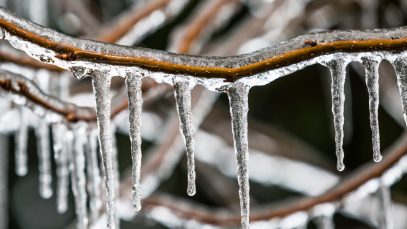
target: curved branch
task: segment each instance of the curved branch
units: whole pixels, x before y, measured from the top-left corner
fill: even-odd
[[[66,69],[70,62],[86,61],[96,63],[124,66],[135,66],[154,71],[176,74],[183,74],[208,78],[221,78],[231,82],[240,78],[283,67],[324,55],[340,52],[352,53],[357,52],[371,52],[375,51],[398,52],[404,51],[407,46],[407,36],[405,27],[384,30],[348,31],[337,31],[314,33],[298,37],[287,42],[244,55],[228,57],[210,57],[179,55],[163,51],[141,48],[132,48],[69,37],[50,29],[45,28],[22,19],[2,7],[0,13],[0,26],[6,31],[5,38],[13,40],[14,36],[46,49],[56,54],[45,61],[53,64],[62,64]],[[63,61],[59,63],[53,61]]]
[[[71,103],[64,102],[57,98],[50,96],[45,93],[32,81],[20,75],[9,72],[2,70],[0,73],[0,86],[4,91],[8,91],[15,94],[26,97],[30,102],[34,103],[54,112],[55,113],[60,115],[67,120],[73,122],[80,120],[87,121],[95,120],[96,116],[94,109],[90,108],[82,107],[77,106]]]
[[[371,163],[365,167],[353,173],[347,178],[325,193],[321,195],[302,199],[291,202],[291,204],[280,207],[276,209],[264,209],[259,213],[252,213],[250,217],[250,222],[268,220],[279,217],[284,217],[299,211],[307,211],[320,204],[329,203],[339,201],[348,194],[360,187],[369,180],[379,177],[386,171],[393,167],[403,156],[407,155],[407,137],[405,134],[398,144],[388,151],[382,162],[378,163]],[[164,206],[170,209],[182,218],[187,219],[196,220],[204,223],[225,226],[235,226],[240,224],[240,215],[234,215],[216,214],[216,212],[202,209],[190,208],[186,205],[182,205],[158,198],[151,197],[144,200],[143,205],[147,208],[158,206]]]
[[[88,122],[92,122],[96,121],[96,114],[93,107],[82,107],[62,100],[44,93],[34,82],[20,75],[3,70],[0,70],[0,89],[13,93],[19,96],[23,96],[33,103],[46,109],[62,116],[66,121],[71,122],[83,121]],[[111,116],[114,117],[128,106],[128,101],[120,98],[120,101],[113,103],[112,112]],[[152,99],[157,96],[166,92],[166,87],[163,84],[164,90],[159,90],[154,93],[143,93],[143,98],[146,104]],[[149,85],[148,87],[142,87],[142,91],[145,92],[153,86]]]

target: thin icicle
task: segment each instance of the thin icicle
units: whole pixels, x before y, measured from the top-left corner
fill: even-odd
[[[174,89],[175,97],[179,116],[181,133],[183,134],[186,149],[187,161],[187,171],[188,176],[187,191],[188,195],[193,196],[196,192],[196,187],[195,182],[196,178],[195,169],[194,153],[195,149],[194,137],[192,120],[191,103],[191,90],[192,86],[188,83],[174,83]]]
[[[88,183],[87,188],[88,186],[90,212],[91,222],[96,222],[98,219],[100,210],[102,205],[100,189],[101,189],[101,176],[99,168],[99,165],[97,157],[97,131],[92,130],[87,133],[88,143],[86,145],[86,149],[87,175]]]
[[[126,78],[126,82],[128,94],[129,108],[129,121],[130,125],[129,127],[131,147],[132,167],[132,182],[133,202],[133,206],[136,211],[139,211],[141,208],[141,201],[140,203],[141,196],[140,175],[142,154],[141,149],[141,129],[140,131],[141,123],[142,102],[141,83],[141,77],[133,74],[129,74]]]
[[[103,166],[107,196],[106,200],[107,204],[107,227],[110,229],[116,228],[115,194],[114,176],[115,176],[113,168],[112,153],[111,124],[110,118],[111,116],[111,107],[110,84],[111,80],[110,76],[103,74],[93,74],[92,83],[93,81],[93,89],[95,96],[96,104],[97,120],[99,132],[99,142],[102,162]]]
[[[86,179],[85,172],[85,165],[84,144],[85,144],[84,140],[86,137],[85,131],[83,127],[77,127],[74,133],[73,152],[70,159],[71,165],[71,177],[72,189],[74,196],[75,202],[75,206],[77,218],[77,225],[79,229],[86,229],[88,224],[87,207]]]
[[[23,176],[27,174],[28,170],[27,163],[28,159],[27,155],[28,135],[28,109],[27,111],[25,107],[19,107],[20,121],[19,119],[20,126],[16,134],[16,145],[15,162],[16,174],[19,176]]]
[[[378,210],[379,208],[378,220],[378,224],[379,228],[386,229],[392,229],[393,227],[392,221],[391,219],[392,215],[391,210],[391,203],[390,190],[381,180],[379,187],[378,191],[377,191],[379,203]]]
[[[40,120],[39,125],[36,132],[37,144],[37,151],[39,162],[39,192],[41,196],[46,199],[51,197],[53,193],[52,186],[51,158],[50,145],[49,138],[50,140],[49,125],[44,121]]]
[[[370,125],[372,133],[372,138],[373,158],[376,163],[382,160],[382,156],[380,150],[380,136],[378,118],[379,96],[379,61],[373,59],[363,58],[363,64],[366,70],[366,74],[365,79],[368,91],[369,97],[369,103]]]
[[[333,60],[327,64],[328,68],[330,69],[332,81],[331,83],[332,103],[332,110],[334,123],[335,137],[335,141],[337,161],[337,168],[339,171],[343,171],[345,167],[343,160],[344,159],[343,144],[343,139],[344,133],[343,129],[344,121],[344,106],[345,98],[344,89],[346,73],[346,65],[345,61],[341,60]]]
[[[403,117],[407,126],[407,71],[406,58],[398,58],[393,62],[395,70],[397,77],[397,83],[399,88],[403,113]]]
[[[53,145],[57,170],[56,172],[57,178],[56,198],[57,200],[57,209],[58,213],[63,213],[67,211],[68,205],[69,183],[69,171],[68,154],[72,154],[72,149],[73,137],[72,133],[66,131],[66,127],[61,124],[57,124],[53,129],[53,141],[54,141]]]
[[[119,193],[119,187],[120,183],[119,176],[119,165],[118,152],[116,134],[116,126],[114,123],[111,125],[111,129],[112,155],[112,165],[113,171],[114,177],[113,175],[114,180],[113,184],[114,184],[115,193]],[[116,218],[115,224],[116,228],[120,228],[120,222],[118,218]],[[117,201],[117,198],[115,198],[115,201]]]
[[[239,190],[241,213],[241,220],[242,228],[249,228],[249,210],[250,206],[249,183],[249,177],[248,164],[249,158],[247,128],[248,99],[249,87],[243,84],[237,83],[228,90],[228,94],[230,105],[230,110],[232,122],[232,129],[234,140],[234,145],[237,163],[237,177],[239,186]]]

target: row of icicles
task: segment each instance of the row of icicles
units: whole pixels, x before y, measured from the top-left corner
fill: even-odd
[[[95,131],[88,131],[83,125],[77,124],[71,132],[62,124],[56,124],[52,131],[58,179],[57,190],[57,204],[58,212],[65,212],[67,208],[67,199],[69,180],[69,171],[71,171],[71,182],[74,195],[79,228],[86,228],[88,224],[87,202],[89,198],[91,221],[97,219],[102,204],[100,171],[98,166],[96,137],[98,135],[106,192],[107,228],[119,228],[115,208],[116,191],[118,174],[114,174],[115,168],[115,150],[112,146],[111,111],[111,104],[110,88],[111,76],[98,72],[93,72],[92,77],[94,93],[96,101],[97,122],[99,133]],[[242,228],[249,228],[249,178],[248,163],[249,159],[247,133],[248,94],[251,87],[240,82],[234,82],[227,91],[229,99],[237,167],[241,213],[241,222]],[[133,205],[135,210],[140,210],[141,204],[140,170],[141,166],[141,123],[142,101],[141,84],[142,76],[137,74],[128,74],[125,80],[128,92],[131,151],[132,163],[132,177]],[[185,141],[188,173],[187,194],[193,196],[196,192],[195,182],[194,143],[191,112],[191,91],[195,85],[188,81],[174,82],[174,91],[180,123],[180,129]],[[344,103],[345,99],[344,88],[346,73],[346,67],[349,62],[342,59],[338,59],[325,63],[331,72],[332,82],[331,86],[332,100],[332,107],[335,136],[335,148],[337,159],[337,170],[342,171],[345,167],[343,161],[344,157],[343,146]],[[372,132],[373,158],[376,162],[381,160],[378,118],[378,107],[379,103],[378,82],[379,76],[378,71],[380,60],[371,57],[361,58],[366,71],[366,81],[369,97],[370,124]],[[47,146],[49,133],[48,125],[44,122],[38,127],[40,195],[46,199],[52,195],[51,180],[50,150]],[[17,133],[16,162],[16,173],[21,176],[27,174],[27,132],[28,126],[25,108],[21,108],[20,127]],[[398,84],[400,91],[404,115],[406,119],[407,109],[407,66],[403,59],[396,59],[393,63],[396,71]]]

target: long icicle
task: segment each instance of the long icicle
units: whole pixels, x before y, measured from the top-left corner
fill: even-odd
[[[141,208],[141,190],[140,181],[141,161],[142,157],[141,146],[142,141],[141,136],[141,122],[142,102],[141,81],[141,77],[133,74],[129,74],[126,78],[126,82],[128,94],[129,107],[128,105],[129,113],[129,121],[130,125],[129,129],[131,146],[132,168],[132,182],[133,202],[133,206],[136,211],[139,211]]]
[[[100,190],[101,188],[101,176],[99,168],[99,165],[97,157],[97,131],[91,130],[87,134],[88,144],[86,144],[86,160],[87,164],[86,168],[87,173],[89,200],[90,212],[91,222],[96,222],[99,216],[99,212],[102,206]]]
[[[83,229],[87,228],[88,223],[87,210],[87,200],[86,185],[85,166],[84,143],[85,145],[84,139],[86,136],[83,127],[76,127],[76,129],[74,132],[74,147],[73,154],[71,154],[71,178],[72,188],[74,196],[77,218],[77,224],[79,229]]]
[[[249,158],[247,128],[248,98],[249,87],[243,84],[237,83],[228,90],[228,94],[230,106],[230,110],[232,123],[232,129],[234,140],[234,145],[236,157],[237,165],[237,177],[239,186],[239,190],[241,214],[241,220],[242,228],[249,228],[249,211],[250,207],[249,180],[249,175],[248,166]]]
[[[382,161],[382,156],[380,150],[380,137],[378,117],[379,97],[379,61],[373,59],[363,58],[362,61],[365,67],[366,73],[365,79],[367,87],[369,98],[369,107],[370,125],[372,133],[373,160],[376,162]]]
[[[62,213],[66,212],[68,205],[69,183],[69,171],[68,154],[72,154],[73,134],[66,131],[66,127],[61,124],[57,124],[52,130],[54,143],[53,144],[54,149],[55,161],[57,169],[56,173],[57,177],[57,186],[56,190],[57,208],[58,213]]]
[[[187,186],[187,195],[191,196],[195,195],[196,191],[196,186],[195,182],[196,178],[195,169],[194,153],[195,149],[194,137],[192,120],[191,103],[191,87],[190,83],[184,82],[186,83],[174,83],[174,91],[176,102],[177,109],[179,116],[181,133],[182,133],[184,140],[186,149],[187,161],[187,173],[188,177]]]
[[[16,134],[16,145],[15,162],[16,174],[19,176],[23,176],[27,174],[28,170],[27,162],[28,160],[27,152],[28,138],[28,112],[25,107],[19,107],[20,120],[19,121],[20,126],[19,127]]]
[[[38,128],[36,132],[37,144],[37,151],[39,162],[39,192],[42,197],[47,199],[51,197],[53,193],[52,186],[51,188],[52,183],[51,164],[51,157],[49,137],[49,127],[46,122],[41,120],[39,124]]]
[[[113,167],[112,154],[111,124],[110,117],[111,119],[111,107],[110,84],[111,80],[110,76],[103,74],[94,73],[92,77],[93,89],[95,95],[96,105],[97,119],[99,134],[99,140],[100,150],[103,167],[105,178],[105,183],[107,195],[106,202],[107,200],[107,228],[112,229],[116,228],[115,194]]]
[[[346,65],[345,61],[341,60],[334,60],[326,64],[330,70],[332,80],[331,84],[332,104],[332,110],[334,123],[335,137],[335,144],[337,160],[337,168],[339,171],[343,171],[345,167],[343,160],[344,159],[343,142],[344,130],[343,132],[344,118],[344,106],[345,98],[344,89],[346,73]]]
[[[407,63],[406,65],[407,58],[397,58],[393,63],[397,77],[397,83],[399,88],[403,113],[403,116],[406,124],[407,126]]]

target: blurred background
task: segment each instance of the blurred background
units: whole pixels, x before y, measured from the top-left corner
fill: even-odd
[[[0,3],[20,16],[74,37],[195,55],[208,55],[225,56],[242,54],[270,46],[306,33],[336,29],[358,29],[391,28],[405,25],[407,18],[407,1],[399,0],[240,0],[1,0]],[[321,65],[313,65],[261,87],[252,87],[249,98],[249,135],[252,215],[291,205],[300,199],[323,194],[347,177],[356,176],[361,168],[372,163],[371,131],[369,124],[368,98],[363,67],[360,63],[352,63],[347,67],[348,73],[345,86],[345,134],[344,145],[346,170],[337,172],[331,105],[329,70]],[[119,204],[118,209],[122,228],[202,228],[209,225],[193,217],[201,212],[239,215],[239,201],[228,100],[226,95],[212,92],[197,86],[193,93],[193,121],[196,126],[196,154],[197,194],[191,197],[186,194],[186,161],[183,142],[178,129],[178,120],[172,87],[146,79],[143,83],[144,108],[142,120],[143,156],[143,212],[134,216],[125,204]],[[36,126],[39,122],[37,116],[28,109],[24,111],[29,117],[29,134],[27,145],[29,166],[27,175],[20,177],[15,172],[16,131],[20,128],[17,118],[22,114],[21,107],[5,94],[6,109],[1,112],[0,121],[3,151],[1,160],[3,215],[3,228],[29,229],[76,228],[74,198],[70,191],[67,211],[61,215],[57,212],[55,191],[50,199],[42,199],[39,194]],[[290,218],[273,219],[252,226],[258,228],[384,228],[381,188],[376,188],[351,202],[340,196],[332,206],[334,210],[324,209],[326,218],[310,216],[312,208]],[[56,85],[60,85],[58,90],[64,90],[62,100],[82,106],[95,107],[90,79],[77,80],[68,72],[50,69],[35,62],[21,63],[26,57],[3,40],[0,44],[1,68],[21,74],[33,75],[34,81],[40,71],[49,75],[48,92],[51,96]],[[403,135],[404,125],[395,73],[390,63],[383,60],[380,66],[380,100],[379,115],[381,146],[385,158],[389,148]],[[128,136],[128,112],[124,108],[113,119],[120,177],[120,202],[130,202],[130,142]],[[403,176],[390,187],[384,187],[391,197],[393,228],[407,228],[407,184]],[[113,100],[118,103],[127,97],[123,79],[117,77],[112,82]],[[171,204],[196,211],[183,214],[169,208]],[[57,184],[56,163],[52,160],[53,190]],[[104,224],[96,222],[94,228],[103,228]],[[52,130],[48,142],[52,150]],[[87,123],[89,128],[95,127],[95,123]],[[228,226],[216,225],[221,229]],[[48,123],[50,130],[54,124]]]

